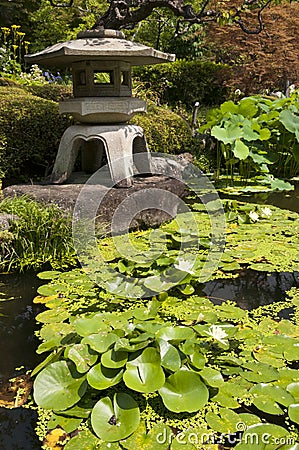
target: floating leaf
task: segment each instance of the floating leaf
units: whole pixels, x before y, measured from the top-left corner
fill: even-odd
[[[128,358],[128,352],[116,351],[113,349],[111,349],[101,355],[101,363],[106,367],[115,369],[123,367],[126,363]]]
[[[34,383],[34,401],[40,406],[45,409],[57,409],[61,410],[69,408],[79,401],[86,391],[87,385],[85,378],[78,374],[72,364],[67,364],[66,361],[59,361],[51,364],[41,371],[37,376]]]
[[[119,336],[117,334],[113,333],[99,332],[99,333],[90,335],[85,337],[82,341],[83,344],[88,344],[91,348],[99,353],[103,353],[107,351],[109,347],[119,340]]]
[[[99,448],[100,440],[89,430],[82,430],[75,436],[71,438],[71,440],[65,445],[64,450],[98,450]]]
[[[160,388],[164,384],[165,380],[164,372],[161,366],[161,360],[159,352],[155,348],[149,347],[144,350],[141,355],[134,359],[127,362],[126,369],[123,378],[126,385],[130,388],[138,392],[148,393],[153,392]]]
[[[299,403],[295,404],[290,404],[288,409],[288,413],[291,420],[297,424],[299,424]]]
[[[113,398],[113,405],[110,398],[106,397],[98,401],[94,407],[91,414],[91,422],[93,429],[99,438],[110,443],[124,439],[133,433],[138,427],[140,420],[140,414],[138,406],[134,399],[130,395],[123,393],[116,393]]]
[[[165,326],[159,330],[156,334],[156,338],[158,339],[162,339],[166,341],[182,341],[187,339],[191,339],[195,337],[195,334],[193,330],[187,327],[179,326],[174,327],[172,326]]]
[[[180,369],[181,365],[181,359],[178,350],[172,345],[167,341],[163,339],[157,339],[159,345],[160,351],[161,361],[161,365],[166,369],[170,370],[174,372]]]
[[[176,413],[185,412],[194,412],[202,409],[208,400],[209,394],[208,389],[197,374],[187,370],[182,369],[168,377],[163,387],[159,388],[159,394],[161,395],[163,402],[167,409]]]
[[[70,347],[67,347],[65,353],[65,357],[70,359],[75,363],[77,371],[83,373],[87,372],[90,368],[97,360],[98,356],[95,352],[91,350],[87,344],[79,343],[81,344],[76,344]]]
[[[90,386],[96,389],[101,390],[106,389],[117,384],[122,380],[124,370],[106,368],[101,364],[97,364],[90,369],[87,375],[87,380]]]

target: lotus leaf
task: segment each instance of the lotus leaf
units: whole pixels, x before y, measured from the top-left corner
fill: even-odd
[[[126,370],[123,376],[123,380],[128,387],[138,392],[148,393],[153,392],[160,388],[164,384],[165,380],[164,372],[161,366],[161,358],[159,353],[154,347],[147,347],[138,357],[127,362],[126,366]]]
[[[243,160],[247,158],[249,154],[249,147],[245,144],[239,139],[236,139],[235,143],[233,147],[233,152],[235,157],[241,160]]]
[[[159,388],[159,394],[161,395],[163,402],[167,409],[176,413],[185,412],[194,412],[202,409],[207,402],[208,401],[209,393],[208,389],[197,374],[188,370],[182,369],[168,377],[163,387]]]
[[[106,389],[117,384],[122,380],[124,370],[113,369],[105,367],[100,363],[90,369],[87,375],[87,380],[90,386],[96,389],[101,390]]]
[[[91,416],[91,423],[94,431],[103,441],[112,442],[118,441],[126,438],[132,434],[138,427],[140,420],[140,414],[138,406],[134,399],[130,395],[123,393],[116,393],[113,398],[113,404],[109,397],[103,398],[97,402],[92,411]]]
[[[65,361],[58,361],[49,365],[38,374],[34,383],[34,401],[40,406],[45,409],[57,409],[61,410],[69,408],[79,401],[85,393],[87,386],[86,379],[76,372],[73,363],[69,364]]]

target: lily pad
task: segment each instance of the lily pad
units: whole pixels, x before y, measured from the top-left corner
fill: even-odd
[[[101,390],[106,389],[117,384],[122,380],[124,370],[106,368],[101,364],[97,364],[91,368],[87,375],[87,380],[90,386],[96,389]]]
[[[103,441],[112,442],[118,441],[126,438],[132,434],[138,427],[140,420],[140,412],[137,404],[133,398],[129,395],[124,393],[116,393],[113,398],[113,404],[109,397],[106,397],[98,401],[94,407],[91,414],[91,423],[94,431]]]
[[[81,344],[76,344],[70,347],[67,347],[64,356],[68,358],[73,361],[76,366],[77,371],[81,373],[87,372],[90,368],[97,360],[98,354],[91,350],[87,344],[79,343]]]
[[[163,402],[167,409],[176,413],[183,412],[194,412],[202,409],[208,400],[209,394],[208,390],[204,383],[201,380],[200,376],[193,372],[183,369],[168,377],[163,387],[159,388],[159,394],[161,395]]]
[[[79,401],[86,391],[87,385],[85,378],[76,372],[73,363],[67,365],[66,361],[59,361],[51,364],[41,371],[37,376],[34,383],[34,399],[37,404],[45,409],[56,409],[63,410],[69,408]]]
[[[127,362],[126,369],[123,378],[126,386],[138,392],[148,393],[153,392],[160,388],[164,384],[165,380],[164,372],[161,366],[161,360],[159,352],[154,348],[148,347],[136,358]]]

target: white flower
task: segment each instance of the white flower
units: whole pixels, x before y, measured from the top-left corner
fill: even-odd
[[[258,221],[259,219],[259,215],[254,211],[250,211],[249,214],[249,218],[254,222]]]
[[[181,259],[179,259],[177,264],[176,262],[174,265],[175,268],[181,271],[187,272],[187,273],[191,274],[194,272],[190,269],[192,269],[194,263],[190,261]]]
[[[229,343],[224,339],[228,336],[221,326],[216,325],[212,325],[206,333],[210,336],[215,340],[225,345]]]
[[[269,218],[272,216],[272,212],[270,208],[269,207],[265,207],[261,209],[261,212],[264,217]]]
[[[236,89],[235,91],[235,95],[240,96],[242,93],[240,89]]]

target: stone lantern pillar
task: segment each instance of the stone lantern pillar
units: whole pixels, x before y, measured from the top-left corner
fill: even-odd
[[[73,170],[80,148],[82,148],[82,169],[87,172],[92,173],[101,167],[103,155],[106,155],[107,160],[113,182],[125,187],[132,186],[132,175],[140,170],[144,172],[150,172],[150,160],[143,130],[137,126],[127,124],[134,114],[146,111],[146,104],[143,100],[132,97],[131,67],[135,65],[153,64],[174,61],[175,55],[164,53],[143,45],[126,40],[121,31],[100,29],[87,31],[79,33],[77,39],[57,44],[40,52],[26,56],[27,62],[46,66],[63,67],[72,67],[73,93],[74,97],[60,102],[59,107],[60,113],[70,113],[78,123],[68,128],[63,135],[59,147],[51,178],[51,182],[60,184],[67,181]],[[134,153],[146,152],[147,157],[143,159],[143,168],[134,166]]]

